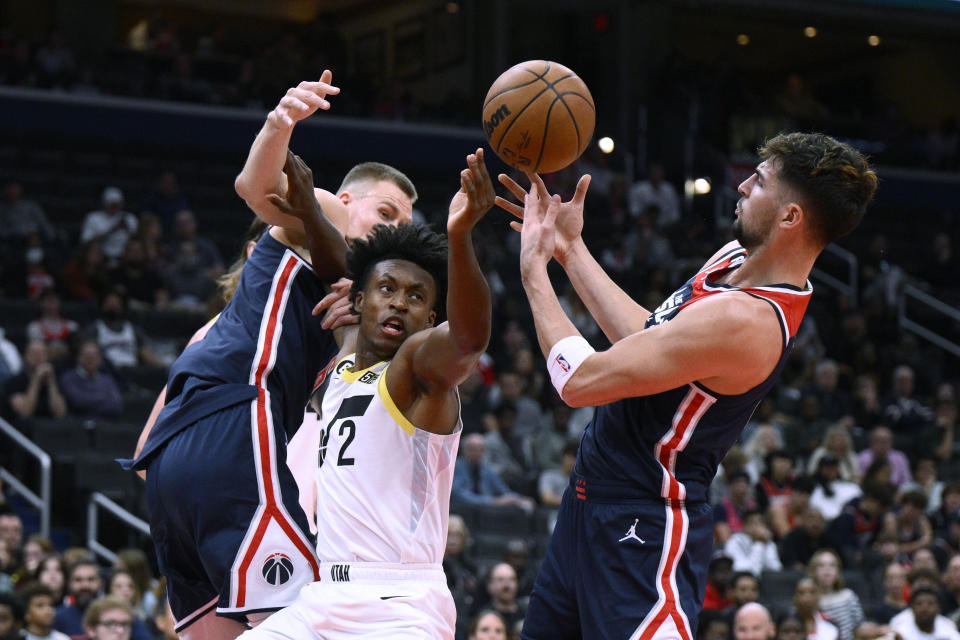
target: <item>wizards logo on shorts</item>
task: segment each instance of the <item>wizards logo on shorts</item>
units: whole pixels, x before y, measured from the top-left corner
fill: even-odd
[[[293,561],[286,555],[280,552],[269,555],[264,563],[261,571],[264,579],[271,585],[276,586],[283,585],[291,579],[294,569]]]
[[[555,359],[555,361],[560,368],[562,369],[563,373],[568,373],[570,370],[570,365],[568,361],[564,358],[562,354],[558,354]]]

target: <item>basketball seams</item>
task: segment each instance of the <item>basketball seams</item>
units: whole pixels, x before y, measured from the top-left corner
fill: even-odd
[[[525,71],[534,75],[535,77],[528,82],[517,85],[513,85],[502,90],[487,99],[484,103],[482,109],[483,110],[496,98],[510,91],[527,87],[539,80],[543,79],[550,70],[551,66],[549,62],[546,62],[547,66],[541,75],[525,67],[519,67],[519,70]]]
[[[550,69],[549,62],[548,67],[538,79],[543,80],[547,86],[529,100],[524,106],[511,120],[502,133],[495,149],[499,155],[505,137],[515,123],[519,120],[521,115],[545,93],[549,90],[553,91],[555,95],[560,95],[553,86],[558,83],[573,77],[577,75],[572,72],[551,82],[544,78]],[[546,140],[545,138],[541,140],[540,158],[542,155]],[[553,103],[551,103],[546,120],[549,122],[549,111],[552,110]],[[531,70],[521,67],[522,70],[533,73]],[[521,86],[528,86],[533,82]],[[535,166],[539,166],[539,159],[538,162]],[[577,133],[579,141],[579,130]]]

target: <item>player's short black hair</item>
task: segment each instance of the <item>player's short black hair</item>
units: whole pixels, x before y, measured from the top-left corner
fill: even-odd
[[[446,238],[423,225],[405,224],[394,226],[380,224],[375,226],[368,237],[355,239],[351,242],[347,255],[347,277],[353,280],[349,296],[351,303],[355,303],[357,293],[362,291],[366,286],[370,273],[375,265],[385,260],[398,259],[411,262],[422,268],[433,276],[436,288],[436,297],[434,310],[442,309],[441,301],[445,293],[447,258],[448,251]]]

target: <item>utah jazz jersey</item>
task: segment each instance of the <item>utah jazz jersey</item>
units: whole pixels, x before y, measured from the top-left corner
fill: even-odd
[[[387,391],[385,376],[390,362],[382,362],[360,371],[350,371],[355,358],[351,355],[340,360],[319,389],[315,401],[320,401],[320,463],[316,476],[318,557],[322,561],[441,564],[445,548],[452,481],[461,429],[460,419],[451,435],[439,435],[419,429],[402,415]]]
[[[736,440],[758,404],[776,382],[787,360],[812,292],[809,280],[803,289],[784,284],[750,288],[740,288],[716,282],[719,276],[739,267],[746,258],[746,251],[739,247],[729,251],[697,274],[664,301],[648,318],[644,329],[669,322],[686,308],[708,297],[741,292],[763,300],[772,306],[781,325],[783,346],[780,359],[769,377],[757,386],[740,395],[721,395],[696,382],[654,395],[628,398],[598,407],[582,438],[576,469],[583,477],[624,484],[640,496],[658,497],[675,501],[705,501],[719,463]]]
[[[336,354],[337,348],[331,332],[321,329],[320,318],[311,315],[313,307],[325,294],[321,284],[311,271],[309,264],[267,232],[262,237],[244,266],[237,292],[202,340],[189,346],[173,364],[169,374],[165,407],[159,416],[140,457],[138,466],[144,466],[148,457],[180,430],[202,418],[224,408],[262,396],[260,418],[282,428],[289,437],[300,426],[316,374]]]

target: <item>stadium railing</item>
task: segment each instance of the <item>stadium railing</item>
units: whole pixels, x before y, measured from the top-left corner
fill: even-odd
[[[50,531],[52,463],[50,455],[36,445],[5,420],[0,419],[0,431],[28,455],[36,459],[40,466],[39,494],[29,487],[9,470],[4,467],[0,466],[0,479],[32,506],[40,512],[40,534],[49,538]]]
[[[100,509],[106,510],[128,527],[143,534],[149,538],[150,530],[148,523],[134,515],[100,492],[92,492],[88,505],[87,530],[87,547],[94,552],[111,563],[115,562],[116,554],[99,541],[99,515]]]

